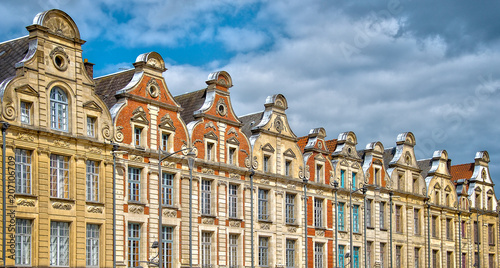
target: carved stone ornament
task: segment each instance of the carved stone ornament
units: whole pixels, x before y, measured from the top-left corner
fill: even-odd
[[[167,112],[160,120],[160,122],[159,127],[165,129],[172,131],[175,131],[176,127],[175,129],[174,123],[169,114]]]
[[[205,224],[214,224],[215,221],[214,218],[203,218],[202,223]]]
[[[63,36],[69,38],[75,38],[77,37],[75,32],[72,26],[64,19],[56,15],[57,16],[52,16],[45,20],[44,25],[44,26],[48,27],[49,31],[57,35]]]
[[[291,226],[293,227],[288,227],[288,232],[291,233],[296,233],[297,229],[298,228]]]
[[[263,184],[269,184],[270,183],[269,180],[265,179],[260,179],[260,183]]]
[[[220,98],[218,102],[216,108],[216,112],[221,116],[226,116],[228,111],[227,105],[226,104],[223,98]]]
[[[239,227],[241,226],[241,222],[239,221],[230,221],[229,224],[230,227]]]
[[[317,237],[318,236],[324,237],[325,233],[325,231],[323,230],[318,230],[315,232]]]
[[[317,189],[316,192],[318,195],[322,195],[323,194],[323,190],[321,189]]]
[[[33,142],[35,139],[36,138],[32,135],[25,133],[19,133],[17,137],[17,139],[26,141],[31,142]]]
[[[3,112],[4,117],[8,120],[14,120],[16,113],[16,111],[12,101],[9,99],[8,98],[5,102],[6,104],[4,107],[4,114]]]
[[[67,148],[70,146],[70,143],[66,141],[58,139],[59,140],[55,140],[54,143],[54,145],[58,147]]]
[[[227,186],[228,184],[228,182],[226,181],[219,180],[218,182],[217,180],[217,185],[220,186],[222,185]]]
[[[89,146],[88,149],[89,152],[97,154],[101,154],[102,153],[102,149],[94,146]]]
[[[19,206],[31,207],[35,207],[35,200],[25,199],[18,199],[16,203]]]
[[[286,187],[289,189],[294,190],[296,189],[296,185],[292,184],[288,184]]]
[[[234,127],[231,127],[227,133],[228,137],[230,134],[235,134],[233,135],[238,136],[238,134]]]
[[[217,130],[213,122],[210,121],[205,124],[205,129],[210,128],[211,128],[215,131],[217,131]]]
[[[103,137],[107,140],[111,140],[112,136],[112,133],[109,125],[106,124],[102,129],[102,133]]]
[[[137,155],[131,155],[130,158],[130,160],[134,161],[143,162],[144,158],[143,156]]]
[[[122,142],[124,138],[124,134],[122,132],[123,127],[122,126],[118,126],[117,128],[116,126],[116,130],[115,133],[114,138],[116,142]]]
[[[94,206],[90,206],[87,208],[87,212],[92,213],[96,213],[101,214],[103,213],[103,209],[100,207]]]
[[[281,133],[284,128],[283,123],[283,122],[280,117],[277,117],[274,122],[274,126],[277,132],[280,133]]]
[[[177,211],[175,210],[164,210],[163,213],[163,215],[168,217],[175,218],[177,217]]]
[[[284,191],[276,191],[275,194],[278,195],[283,196],[284,195]]]
[[[201,172],[204,174],[213,175],[214,175],[214,170],[212,169],[206,168],[202,168]]]
[[[265,230],[270,230],[270,224],[266,223],[261,223],[260,225],[260,229]]]
[[[144,208],[141,206],[130,206],[128,210],[130,213],[137,214],[142,214],[144,212]]]
[[[159,86],[156,80],[157,79],[151,78],[148,83],[146,87],[147,89],[147,91],[152,98],[157,98],[159,95]],[[153,60],[157,62],[157,66],[155,65],[153,65],[154,67],[161,68],[159,63],[156,59],[152,58],[148,60],[148,64],[151,62],[153,62]],[[150,65],[152,65],[151,63]]]
[[[61,46],[58,46],[51,51],[49,55],[52,60],[53,63],[56,68],[61,71],[65,71],[68,67],[70,63],[70,59],[68,55]]]
[[[53,208],[58,209],[66,210],[70,210],[72,209],[72,205],[67,203],[58,202],[54,202],[52,205]]]
[[[240,175],[239,174],[231,173],[229,174],[229,178],[234,179],[239,179],[240,177]]]
[[[149,125],[149,122],[147,118],[147,114],[142,106],[140,106],[134,110],[132,118],[130,120],[133,122],[135,122],[146,125]]]

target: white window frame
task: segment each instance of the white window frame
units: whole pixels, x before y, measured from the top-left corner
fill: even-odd
[[[231,218],[238,218],[238,185],[236,184],[228,184],[228,217]]]
[[[323,216],[323,211],[324,211],[323,207],[324,199],[314,198],[314,227],[318,228],[322,228],[324,227]]]
[[[239,236],[238,234],[234,234],[230,233],[228,237],[228,262],[229,268],[238,268],[238,252]]]
[[[261,267],[269,267],[269,252],[270,254],[269,245],[269,237],[261,236],[259,236],[259,238],[258,243],[259,241],[258,250],[258,265]]]
[[[100,226],[96,224],[87,224],[86,237],[86,266],[89,267],[99,267],[99,248],[100,240],[99,242],[100,234]]]
[[[385,213],[386,207],[386,202],[380,202],[379,205],[379,221],[380,229],[386,229],[386,217]]]
[[[315,242],[314,247],[314,267],[317,268],[323,268],[324,266],[324,259],[325,261],[324,254],[324,243]]]
[[[290,193],[286,193],[285,196],[285,222],[288,224],[296,224],[295,210],[296,194]]]
[[[285,267],[288,268],[295,268],[296,256],[296,240],[290,239],[286,239],[286,250],[285,259],[286,257],[285,263]]]
[[[162,172],[162,182],[161,180],[162,186],[162,194],[161,198],[162,202],[162,206],[165,206],[170,207],[174,206],[174,193],[175,174],[173,174],[166,172]]]
[[[92,137],[96,137],[96,126],[97,118],[92,116],[87,116],[87,136]]]
[[[68,131],[69,114],[68,107],[69,107],[68,102],[68,97],[66,93],[61,88],[57,87],[53,87],[50,93],[50,111],[51,125],[51,129],[61,131]]]
[[[293,160],[289,159],[285,159],[285,166],[284,175],[287,176],[292,176],[293,174],[292,175],[293,170],[292,168]]]
[[[141,200],[141,174],[142,170],[140,168],[132,167],[128,167],[128,201],[136,202],[140,202]]]
[[[50,159],[50,183],[51,187],[50,194],[51,197],[60,198],[69,198],[69,157],[67,156],[51,154]]]
[[[32,220],[26,219],[16,219],[16,223],[15,227],[16,231],[15,236],[15,265],[22,265],[31,266],[32,239]]]
[[[141,254],[141,225],[137,223],[128,223],[128,235],[127,239],[128,243],[127,260],[128,267],[135,267],[139,266],[139,262]]]
[[[172,226],[162,226],[163,230],[162,233],[163,237],[162,241],[163,245],[163,259],[164,267],[168,268],[172,268],[173,267],[174,251],[174,227]]]
[[[232,165],[237,165],[238,163],[238,147],[234,146],[228,145],[227,154],[227,164]]]
[[[202,231],[201,234],[201,267],[204,268],[210,268],[212,267],[211,263],[212,263],[211,257],[212,245],[212,232]]]
[[[63,222],[51,221],[50,238],[50,266],[69,266],[70,260],[70,224],[67,222]]]
[[[200,209],[200,213],[203,215],[212,215],[212,180],[202,179],[201,182],[201,196]]]
[[[160,147],[162,151],[167,152],[171,151],[170,150],[169,146],[171,142],[170,142],[172,134],[167,132],[163,132],[165,131],[161,132],[161,143]]]
[[[263,171],[266,172],[271,172],[271,155],[267,154],[264,154],[263,157]]]
[[[86,199],[88,201],[94,202],[98,202],[100,197],[99,194],[99,163],[96,161],[91,160],[87,160],[86,163],[86,186],[87,190]]]
[[[137,125],[134,125],[133,130],[133,145],[137,147],[142,147],[143,133],[145,128]]]
[[[31,124],[32,110],[33,104],[34,103],[22,100],[21,99],[20,106],[20,120],[22,124],[27,124],[27,125]]]
[[[270,191],[271,190],[266,189],[259,188],[258,191],[258,220],[265,221],[269,221],[270,219],[270,213],[269,215],[270,209],[269,205],[270,201],[269,199]]]
[[[324,183],[324,172],[325,166],[324,162],[320,163],[318,161],[315,165],[315,174],[316,182],[319,183]]]
[[[23,149],[15,148],[15,163],[16,193],[27,194],[32,194],[32,170],[31,166],[32,160],[32,151]]]
[[[217,149],[216,151],[217,144],[216,141],[212,140],[206,140],[205,145],[205,160],[210,161],[217,161],[216,153]]]

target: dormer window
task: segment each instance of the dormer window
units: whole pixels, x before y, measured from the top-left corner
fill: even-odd
[[[88,116],[87,119],[87,136],[91,137],[95,137],[95,125],[96,119],[97,118]]]
[[[322,164],[316,164],[316,182],[320,183],[323,182],[324,182],[324,169]]]
[[[291,160],[285,160],[285,176],[291,176],[291,172],[292,162]]]
[[[143,129],[139,127],[134,127],[134,145],[137,146],[141,146],[141,139],[142,131]]]
[[[380,170],[380,168],[375,168],[374,171],[374,181],[375,185],[381,185]]]
[[[54,87],[51,91],[50,96],[51,123],[51,128],[55,130],[68,131],[68,99],[66,94],[63,90],[58,87]]]
[[[236,165],[236,148],[232,147],[229,147],[228,152],[228,164],[234,165],[235,163]]]
[[[31,115],[32,103],[23,101],[21,101],[20,105],[21,123],[26,124],[31,124]]]
[[[161,150],[167,152],[168,150],[169,137],[170,135],[166,133],[162,133],[161,138]]]
[[[207,142],[206,145],[206,160],[213,161],[215,161],[215,144],[212,142]]]
[[[268,155],[264,155],[263,160],[263,171],[266,172],[270,172],[270,156]]]

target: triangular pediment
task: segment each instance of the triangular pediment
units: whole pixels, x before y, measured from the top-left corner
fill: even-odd
[[[375,164],[382,165],[383,164],[381,160],[377,159],[372,162]]]
[[[209,132],[204,135],[205,138],[214,140],[218,140],[218,138],[216,134],[212,131]]]
[[[134,110],[133,115],[131,119],[132,122],[140,123],[141,124],[148,125],[149,123],[148,118],[147,120],[147,115],[142,107],[138,107],[138,108]]]
[[[290,149],[287,149],[284,153],[283,155],[287,157],[296,158],[296,156],[294,152]]]
[[[38,92],[33,88],[29,85],[22,85],[24,86],[17,87],[15,90],[16,92],[21,93],[28,95],[31,95],[37,97],[39,96]]]
[[[229,138],[226,142],[229,144],[238,145],[241,143],[234,137]]]
[[[450,186],[446,186],[445,191],[447,192],[451,192],[451,190],[452,190]]]
[[[346,160],[342,160],[340,163],[341,166],[349,166],[348,162]]]
[[[84,102],[83,107],[86,109],[92,110],[100,112],[102,112],[102,108],[94,101],[89,101],[85,103]]]
[[[326,161],[326,158],[321,154],[316,154],[315,159],[316,160],[325,162],[323,161]]]
[[[160,128],[168,130],[175,131],[176,128],[175,127],[173,123],[173,121],[170,117],[168,113],[161,118],[159,126]]]
[[[490,188],[487,193],[489,195],[493,195],[493,192]]]
[[[360,167],[359,163],[356,162],[350,166],[355,169],[359,169]]]
[[[262,150],[267,152],[274,153],[275,149],[268,143],[262,147]]]
[[[437,190],[441,189],[441,187],[438,183],[436,184],[435,184],[434,188]]]

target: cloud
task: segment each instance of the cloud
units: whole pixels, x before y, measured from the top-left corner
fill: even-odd
[[[229,27],[223,27],[218,29],[218,33],[216,38],[219,42],[223,43],[226,48],[231,51],[241,52],[245,52],[258,49],[262,47],[266,42],[267,37],[263,32],[255,31],[250,29],[246,29]]]

